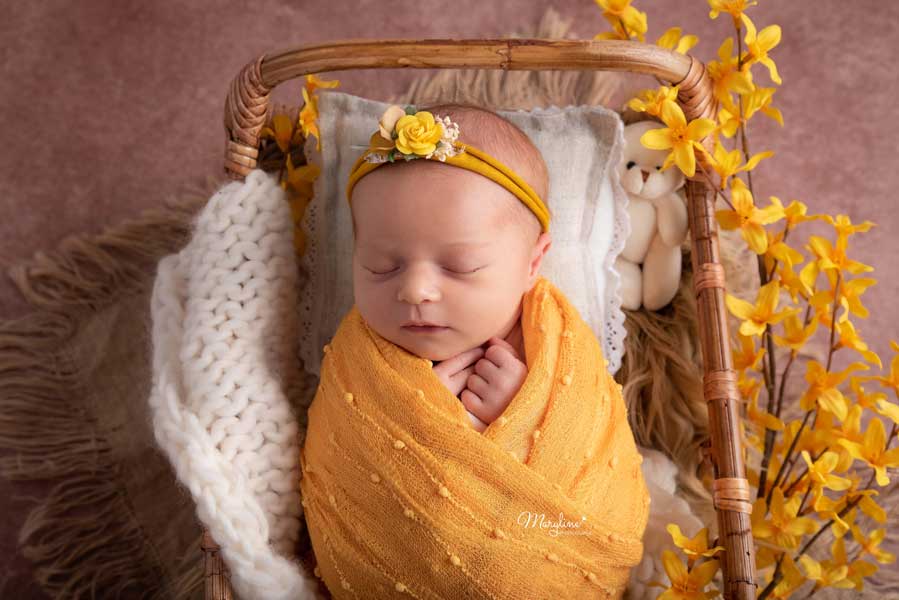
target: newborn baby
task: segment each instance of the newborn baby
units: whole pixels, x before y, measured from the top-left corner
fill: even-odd
[[[353,278],[356,305],[368,324],[385,338],[415,354],[433,361],[435,374],[465,406],[478,432],[500,416],[525,379],[527,370],[520,320],[522,296],[535,284],[542,258],[551,246],[550,232],[541,233],[541,225],[535,215],[510,191],[478,173],[425,160],[413,160],[373,170],[354,187],[352,205],[354,237]],[[518,127],[492,112],[454,104],[419,109],[448,116],[465,132],[464,141],[494,156],[521,176],[542,199],[548,197],[548,171],[540,152]]]
[[[427,110],[390,106],[350,173],[347,188],[354,230],[353,279],[355,302],[324,349],[319,386],[309,408],[306,438],[300,454],[302,503],[319,575],[336,598],[620,598],[632,567],[641,559],[649,499],[619,384],[612,378],[595,334],[561,290],[538,272],[550,245],[547,168],[537,148],[518,128],[496,114],[473,107],[446,105]]]

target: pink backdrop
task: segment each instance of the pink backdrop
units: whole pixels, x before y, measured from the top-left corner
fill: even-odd
[[[136,2],[132,0],[83,2],[7,2],[0,25],[2,159],[0,163],[0,266],[4,267],[54,246],[67,235],[97,231],[220,175],[223,145],[222,106],[229,81],[245,63],[265,52],[304,43],[350,38],[459,38],[492,37],[534,28],[548,5],[573,21],[572,31],[583,39],[608,29],[599,9],[590,0],[560,0],[552,4],[520,0],[458,0],[454,2],[377,0]],[[864,296],[874,316],[859,325],[860,332],[887,363],[889,339],[897,337],[892,313],[899,288],[897,270],[899,243],[891,232],[899,221],[891,203],[899,178],[895,144],[898,133],[893,102],[899,95],[899,79],[889,57],[899,44],[899,2],[829,0],[762,2],[749,13],[760,28],[775,22],[783,27],[783,41],[772,53],[784,82],[773,102],[784,113],[785,129],[763,116],[751,121],[750,151],[776,151],[753,175],[758,199],[777,194],[786,204],[795,197],[809,205],[812,212],[845,213],[855,222],[872,219],[878,226],[849,247],[855,258],[874,265],[879,283]],[[729,15],[711,21],[705,0],[636,0],[636,5],[649,13],[650,42],[674,24],[701,38],[693,53],[705,61],[714,59],[719,43],[733,31]],[[403,89],[417,73],[411,70],[337,73],[340,90],[379,99]],[[27,500],[13,498],[0,511],[0,549],[10,558]],[[0,314],[5,317],[22,314],[24,306],[5,277],[0,283]],[[33,591],[25,560],[15,560],[6,590]],[[756,81],[770,84],[759,70]],[[276,99],[296,101],[285,93]]]

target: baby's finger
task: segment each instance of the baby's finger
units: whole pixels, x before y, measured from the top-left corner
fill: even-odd
[[[479,359],[484,355],[484,349],[477,347],[461,353],[441,362],[434,368],[450,376],[454,376],[461,371]]]
[[[522,362],[514,351],[510,351],[507,347],[501,344],[494,344],[486,351],[484,358],[491,362],[501,369],[512,369]]]
[[[505,340],[495,336],[490,338],[491,348],[494,344],[504,348],[510,352],[514,357],[520,359],[518,352],[514,347]]]
[[[483,401],[470,389],[466,388],[461,394],[460,399],[467,411],[477,417],[482,421],[486,421],[485,409]]]
[[[466,387],[467,380],[475,371],[475,366],[470,366],[449,377],[452,384],[451,388],[454,392],[455,396]]]
[[[488,359],[482,357],[474,366],[474,371],[489,383],[497,382],[500,369],[498,366]]]
[[[482,404],[487,402],[490,391],[490,384],[482,377],[476,373],[469,376],[466,383],[466,387],[478,396],[481,400]]]

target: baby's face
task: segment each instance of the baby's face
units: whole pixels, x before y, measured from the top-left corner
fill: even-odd
[[[549,244],[549,233],[533,241],[514,225],[498,228],[504,202],[520,201],[510,192],[480,174],[452,166],[417,160],[414,164],[386,165],[365,176],[353,190],[352,208],[357,228],[353,259],[354,301],[366,323],[383,337],[417,355],[439,362],[485,343],[492,336],[504,337],[519,320],[522,297],[536,281],[540,262]],[[413,330],[403,326],[409,321],[426,321],[443,327],[432,331]]]

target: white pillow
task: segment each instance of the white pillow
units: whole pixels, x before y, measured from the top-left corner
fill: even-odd
[[[613,266],[630,230],[626,207],[629,198],[619,183],[617,164],[621,161],[623,145],[623,123],[617,113],[601,106],[551,107],[546,109],[495,111],[522,129],[542,153],[551,177],[548,204],[553,216],[549,226],[553,244],[541,264],[540,273],[553,283],[568,297],[600,341],[610,372],[615,373],[620,365],[625,334],[618,275]],[[307,373],[319,374],[323,346],[330,341],[343,317],[353,304],[352,263],[353,241],[350,207],[345,198],[346,182],[353,163],[366,147],[380,117],[389,104],[334,91],[320,91],[318,104],[321,151],[317,152],[311,136],[305,147],[307,161],[323,166],[314,186],[314,198],[307,208],[303,224],[308,246],[302,262],[310,276],[300,298],[300,351]]]

